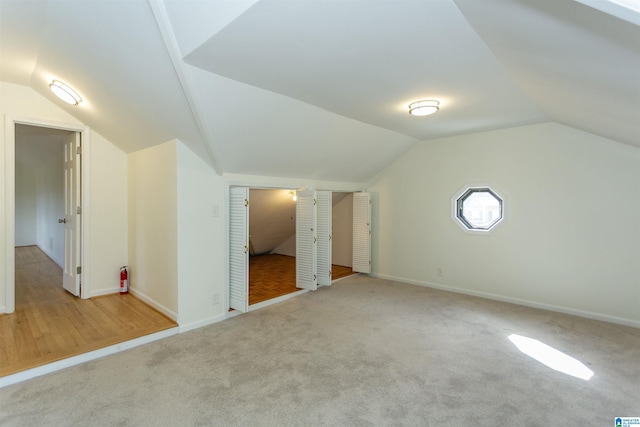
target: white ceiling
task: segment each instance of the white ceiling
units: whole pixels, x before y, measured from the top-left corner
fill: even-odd
[[[357,182],[364,182],[421,140],[552,120],[640,148],[640,31],[634,11],[623,20],[573,0],[393,0],[284,0],[238,1],[208,0],[42,1],[0,0],[0,79],[32,87],[129,153],[178,137],[220,172]],[[47,85],[55,77],[73,86],[86,100],[80,107],[67,106],[54,98]],[[406,106],[410,101],[422,98],[441,99],[441,112],[425,118],[409,117]]]

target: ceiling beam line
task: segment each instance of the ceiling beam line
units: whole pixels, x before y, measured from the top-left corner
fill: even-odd
[[[218,175],[222,175],[223,171],[215,151],[213,143],[213,138],[204,122],[203,117],[195,101],[192,90],[193,84],[188,73],[184,70],[182,56],[169,18],[164,3],[160,0],[148,0],[150,7],[168,53],[193,117],[196,123],[198,131],[204,142],[211,166]]]

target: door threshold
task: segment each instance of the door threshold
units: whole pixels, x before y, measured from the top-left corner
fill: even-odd
[[[308,290],[303,289],[298,291],[287,294],[258,303],[249,306],[248,309],[249,312],[255,310],[269,306],[289,299],[302,294],[308,292]]]

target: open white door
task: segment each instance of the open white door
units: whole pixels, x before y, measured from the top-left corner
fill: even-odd
[[[80,134],[76,132],[66,137],[64,144],[64,204],[65,208],[64,217],[58,221],[64,224],[65,229],[64,236],[64,241],[63,288],[75,296],[80,296],[81,273],[80,268],[81,254],[81,222],[80,218],[81,200],[81,185],[80,178],[81,174],[80,149]]]
[[[353,254],[352,269],[354,272],[367,273],[371,273],[371,204],[370,193],[353,193]]]
[[[317,268],[316,253],[317,241],[316,218],[316,192],[313,190],[297,191],[296,214],[296,287],[302,289],[317,290]]]
[[[331,237],[332,231],[332,191],[317,191],[316,197],[317,203],[316,213],[317,217],[317,282],[318,286],[327,285],[331,285],[332,253]]]
[[[248,236],[249,224],[248,220],[249,208],[249,189],[241,187],[230,187],[229,214],[229,304],[230,308],[243,312],[248,312],[249,280],[249,247]]]

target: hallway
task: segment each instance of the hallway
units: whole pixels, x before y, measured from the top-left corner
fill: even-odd
[[[174,322],[130,294],[124,295],[114,294],[83,300],[64,291],[62,287],[62,270],[35,245],[15,248],[16,272],[16,309],[14,313],[0,315],[0,377],[129,340],[177,326]]]

